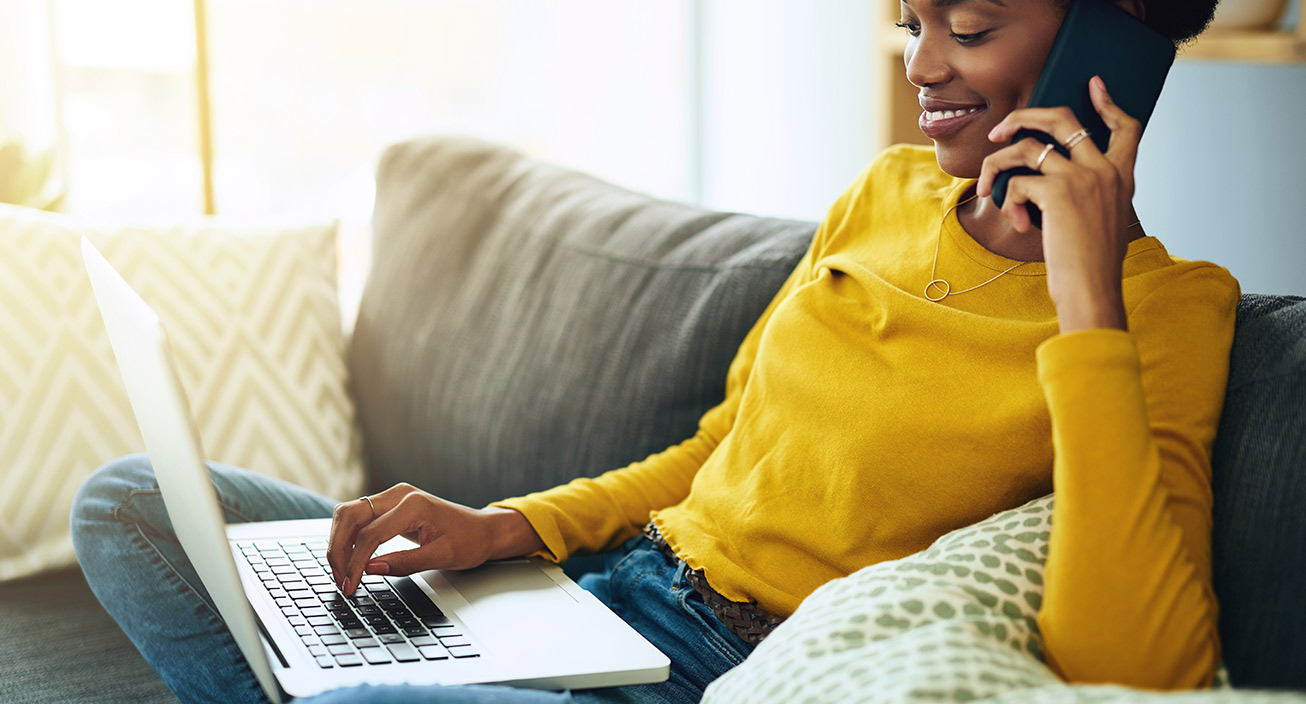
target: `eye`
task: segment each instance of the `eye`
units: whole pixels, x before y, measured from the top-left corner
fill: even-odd
[[[901,22],[895,23],[895,26],[906,30],[910,36],[915,37],[919,35],[920,31],[920,25],[907,22]]]
[[[976,43],[985,37],[992,30],[987,30],[982,32],[966,34],[952,32],[951,36],[961,45],[967,45]]]

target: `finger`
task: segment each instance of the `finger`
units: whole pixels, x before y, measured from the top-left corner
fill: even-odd
[[[372,510],[362,498],[338,504],[333,511],[332,522],[328,542],[327,559],[332,571],[332,576],[338,586],[343,586],[344,569],[348,562],[357,531],[372,520]]]
[[[357,531],[372,521],[378,515],[391,509],[401,501],[403,497],[417,490],[412,485],[401,483],[370,497],[370,503],[362,498],[339,504],[333,512],[332,524],[328,542],[328,551],[327,558],[337,585],[342,587],[345,569],[352,555]]]
[[[416,528],[412,523],[416,503],[402,501],[396,506],[357,531],[352,551],[344,571],[344,583],[341,590],[347,595],[352,594],[360,581],[365,565],[373,560],[373,555],[381,544],[397,536]]]
[[[1022,166],[1044,173],[1056,173],[1064,171],[1064,166],[1070,163],[1055,150],[1049,152],[1040,167],[1039,159],[1047,145],[1034,139],[1026,139],[1002,149],[986,157],[982,164],[980,177],[976,186],[976,194],[984,198],[991,195],[993,183],[998,175],[1004,171]]]
[[[989,139],[994,142],[1005,142],[1011,140],[1020,129],[1029,129],[1043,132],[1055,138],[1059,143],[1063,143],[1083,127],[1070,108],[1062,106],[1050,108],[1028,108],[1012,111],[997,125],[990,132]]]
[[[1142,129],[1141,123],[1127,113],[1114,102],[1100,76],[1095,76],[1090,82],[1090,96],[1095,108],[1111,132],[1106,155],[1122,173],[1132,174],[1136,160]]]
[[[1033,176],[1020,176],[1011,178],[1008,184],[1007,195],[1001,208],[1001,212],[1015,230],[1021,233],[1028,233],[1032,227],[1032,222],[1026,206],[1029,201],[1026,188],[1029,182],[1038,178]]]
[[[370,574],[397,576],[404,576],[429,569],[436,569],[449,567],[443,541],[438,540],[425,545],[410,549],[388,553],[383,556],[370,560],[365,566],[365,573]]]

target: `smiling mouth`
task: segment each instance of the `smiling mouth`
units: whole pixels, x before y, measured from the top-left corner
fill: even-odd
[[[956,110],[938,111],[924,111],[924,118],[930,121],[936,121],[960,117],[977,112],[983,108],[975,107]]]

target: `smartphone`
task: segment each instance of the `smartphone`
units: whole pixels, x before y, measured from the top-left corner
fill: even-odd
[[[1089,91],[1089,80],[1099,74],[1116,104],[1146,127],[1175,58],[1176,48],[1172,42],[1109,0],[1076,0],[1068,10],[1028,102],[1028,107],[1070,107],[1081,125],[1089,130],[1093,141],[1102,152],[1107,150],[1111,133],[1093,106]],[[1000,207],[1004,203],[1010,178],[1019,175],[1038,175],[1033,169],[1019,167],[1001,172],[994,180],[992,199]],[[1013,143],[1029,137],[1053,146],[1063,157],[1069,154],[1056,139],[1044,132],[1022,129],[1013,136]],[[1027,203],[1032,223],[1041,228],[1041,212],[1031,203]]]

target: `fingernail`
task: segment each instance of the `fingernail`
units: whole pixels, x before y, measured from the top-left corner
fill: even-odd
[[[1096,84],[1097,88],[1103,92],[1107,92],[1105,84],[1102,78],[1098,75],[1099,76],[1094,76],[1093,80]]]
[[[346,579],[343,584],[342,591],[347,595],[351,593],[351,581],[348,579]]]
[[[388,575],[390,570],[387,562],[376,560],[368,563],[365,567],[365,572],[369,574],[382,575]]]

